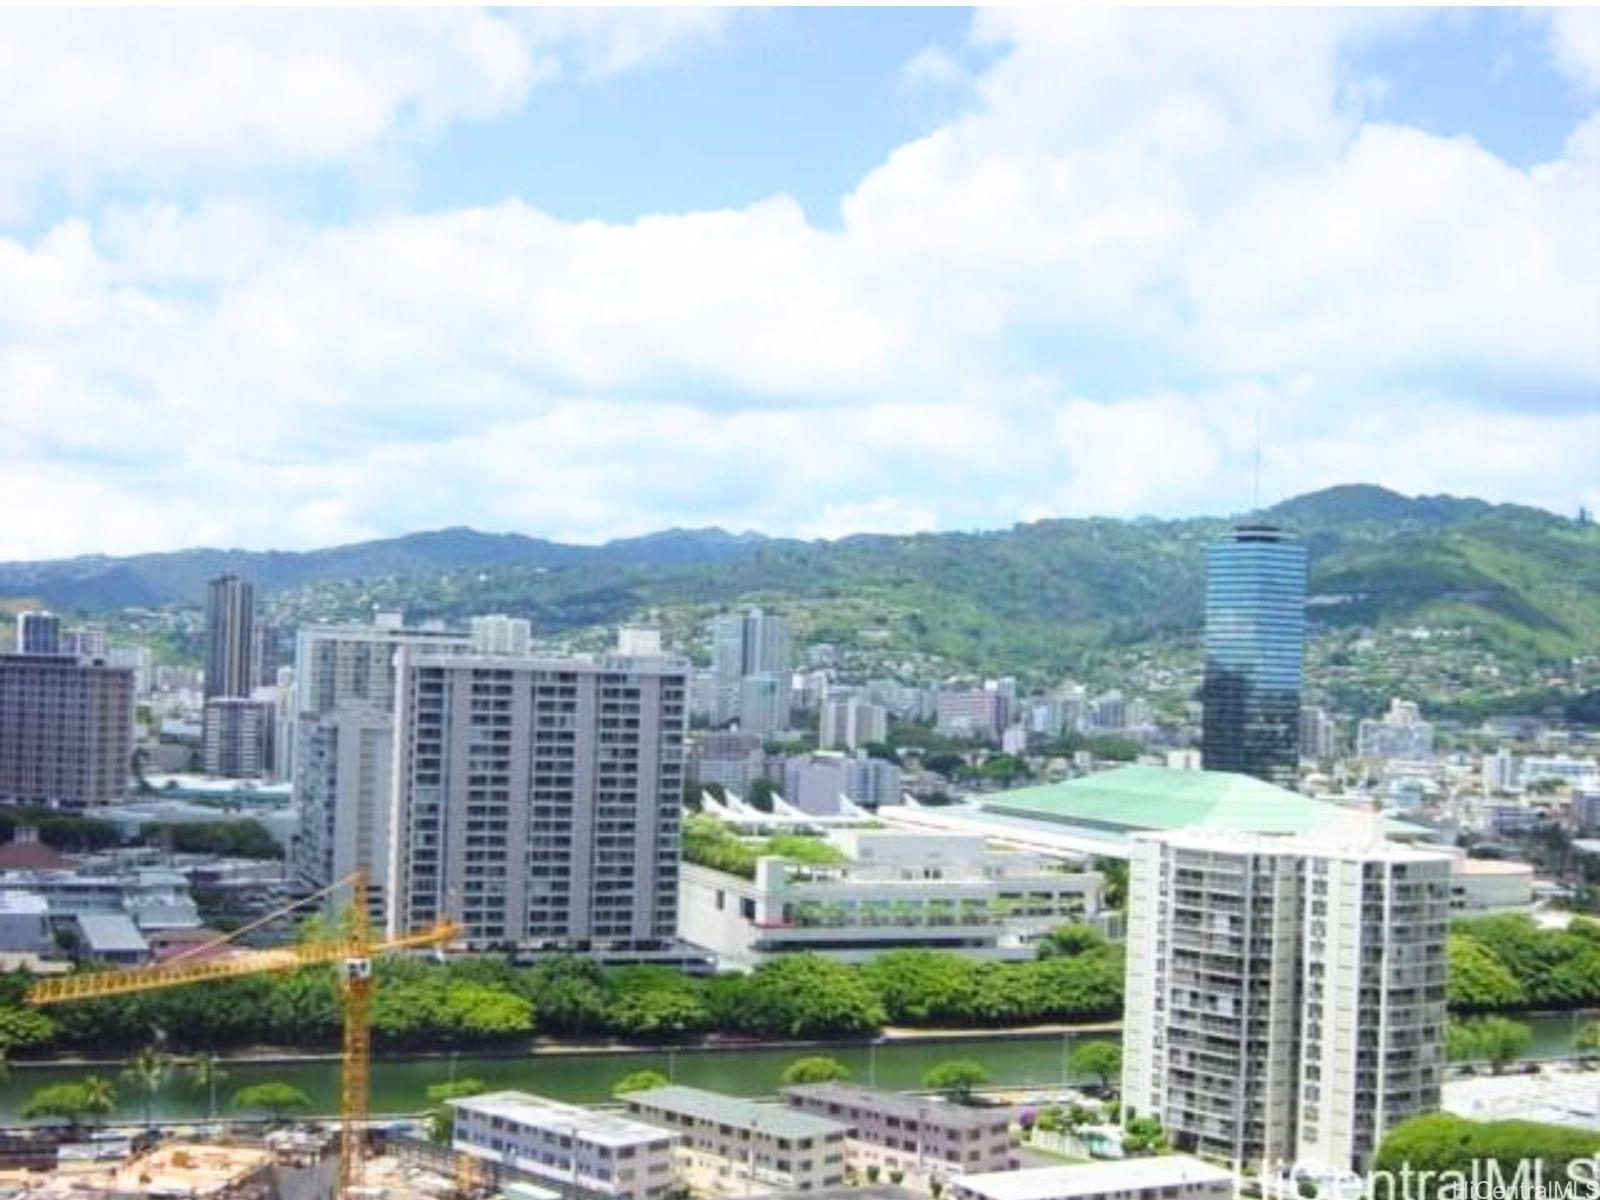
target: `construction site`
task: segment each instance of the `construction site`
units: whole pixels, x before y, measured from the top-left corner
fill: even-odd
[[[325,965],[334,965],[343,1023],[339,1120],[334,1128],[311,1124],[207,1140],[160,1140],[151,1128],[82,1138],[77,1131],[24,1130],[0,1140],[0,1200],[118,1200],[147,1197],[229,1200],[467,1200],[487,1194],[465,1161],[420,1139],[376,1137],[368,1112],[375,954],[434,950],[452,941],[460,930],[448,922],[386,939],[375,938],[369,922],[365,876],[358,872],[218,939],[195,946],[158,965],[75,974],[36,981],[25,996],[28,1003],[43,1007]],[[273,949],[243,949],[238,940],[261,927],[328,901],[337,890],[349,896],[336,930],[326,938]]]
[[[59,1148],[53,1162],[48,1154],[37,1155],[33,1164],[0,1168],[0,1200],[328,1200],[339,1192],[338,1140],[333,1133],[311,1127],[254,1137],[202,1142],[180,1139],[119,1154],[119,1146],[102,1142],[93,1154],[84,1154],[69,1144]],[[490,1194],[470,1177],[462,1178],[449,1151],[420,1144],[409,1150],[372,1154],[365,1163],[364,1183],[343,1191],[340,1200],[481,1200]]]

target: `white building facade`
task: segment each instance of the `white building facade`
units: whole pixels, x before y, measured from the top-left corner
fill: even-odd
[[[446,654],[401,647],[397,660],[396,725],[387,926],[393,933],[450,918],[461,923],[468,946],[617,950],[657,948],[675,937],[688,667],[670,659],[609,657],[597,660]]]
[[[682,869],[679,930],[683,939],[713,950],[726,965],[751,966],[782,954],[808,951],[847,961],[862,961],[889,949],[913,947],[956,950],[987,958],[1032,958],[1037,937],[1063,923],[1096,921],[1102,916],[1102,877],[1097,873],[1030,854],[988,851],[983,838],[880,830],[840,830],[829,835],[851,859],[846,865],[817,867],[766,856],[758,860],[754,880],[686,862]]]
[[[1376,842],[1353,846],[1192,830],[1135,836],[1130,861],[1126,1020],[1124,1032],[1124,1111],[1157,1114],[1178,1149],[1270,1167],[1302,1162],[1359,1170],[1368,1168],[1383,1133],[1402,1120],[1438,1109],[1444,1061],[1446,925],[1450,915],[1451,865],[1449,855]]]

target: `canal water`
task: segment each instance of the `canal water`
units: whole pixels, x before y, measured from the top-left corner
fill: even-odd
[[[576,1103],[609,1100],[613,1084],[635,1071],[656,1070],[677,1082],[739,1095],[768,1095],[777,1089],[783,1069],[798,1057],[820,1054],[838,1059],[850,1068],[854,1081],[895,1089],[917,1089],[930,1066],[959,1057],[978,1061],[1000,1085],[1047,1085],[1068,1082],[1067,1060],[1074,1041],[1119,1037],[1113,1031],[1012,1036],[974,1034],[971,1038],[893,1041],[872,1046],[699,1048],[642,1052],[585,1051],[375,1060],[371,1080],[371,1111],[375,1114],[415,1112],[427,1107],[426,1088],[451,1079],[475,1078],[492,1089],[516,1088]],[[286,1082],[308,1093],[318,1114],[337,1111],[338,1063],[333,1060],[224,1063],[227,1078],[218,1084],[219,1111],[226,1116],[233,1091],[268,1080]],[[78,1080],[91,1072],[109,1077],[117,1089],[120,1119],[140,1118],[144,1108],[143,1089],[111,1067],[16,1064],[0,1087],[0,1122],[17,1122],[30,1094],[45,1084]],[[1577,1028],[1600,1013],[1545,1014],[1524,1018],[1534,1031],[1529,1058],[1562,1057],[1570,1048]],[[181,1066],[173,1070],[153,1098],[150,1111],[157,1117],[194,1118],[207,1116],[208,1097],[191,1086]]]

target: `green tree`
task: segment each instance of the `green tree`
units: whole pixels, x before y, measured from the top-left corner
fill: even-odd
[[[1574,1039],[1574,1048],[1585,1058],[1589,1058],[1600,1052],[1600,1021],[1591,1021],[1584,1024],[1579,1030]]]
[[[1463,934],[1452,933],[1447,940],[1448,965],[1447,988],[1450,1009],[1460,1012],[1484,1012],[1514,1007],[1526,1001],[1526,994],[1516,975],[1480,941]]]
[[[701,1033],[712,1027],[712,1017],[702,984],[667,967],[631,966],[618,969],[610,976],[611,994],[607,1009],[608,1024],[619,1035],[653,1041],[673,1040]]]
[[[991,1077],[987,1069],[975,1060],[960,1059],[947,1061],[935,1065],[926,1072],[923,1082],[929,1089],[946,1092],[957,1103],[969,1103],[973,1097],[974,1089],[988,1082]]]
[[[310,1097],[301,1089],[280,1081],[269,1081],[239,1089],[232,1096],[232,1103],[235,1108],[243,1110],[267,1111],[273,1123],[281,1122],[287,1112],[309,1110],[312,1104]]]
[[[1447,1058],[1454,1062],[1469,1063],[1480,1056],[1479,1044],[1471,1022],[1451,1019],[1446,1022],[1445,1033],[1445,1046]]]
[[[123,1077],[136,1084],[143,1092],[142,1102],[145,1124],[149,1126],[153,1125],[153,1103],[156,1094],[160,1089],[171,1066],[171,1058],[155,1046],[145,1046],[133,1054],[124,1065]]]
[[[1072,957],[1086,952],[1104,949],[1108,944],[1107,938],[1094,926],[1081,923],[1070,923],[1052,929],[1040,939],[1036,952],[1039,958],[1062,956]]]
[[[188,1082],[192,1088],[206,1093],[208,1106],[208,1118],[214,1120],[217,1115],[217,1085],[227,1079],[227,1072],[223,1070],[216,1055],[208,1051],[202,1051],[194,1056],[187,1069]]]
[[[1081,1043],[1073,1048],[1068,1059],[1072,1075],[1076,1078],[1092,1077],[1097,1080],[1102,1090],[1109,1091],[1120,1074],[1122,1065],[1122,1050],[1118,1043],[1107,1040],[1094,1040]]]
[[[787,1065],[782,1074],[782,1082],[786,1085],[796,1085],[822,1083],[846,1080],[851,1074],[848,1068],[835,1058],[823,1056],[801,1057]]]
[[[1391,1129],[1382,1140],[1374,1162],[1374,1170],[1398,1175],[1407,1166],[1417,1179],[1421,1172],[1432,1172],[1432,1180],[1421,1180],[1416,1200],[1431,1200],[1444,1195],[1464,1194],[1465,1188],[1451,1188],[1452,1181],[1438,1176],[1457,1171],[1464,1180],[1487,1171],[1491,1162],[1497,1163],[1508,1181],[1523,1162],[1539,1162],[1545,1179],[1565,1179],[1568,1163],[1600,1154],[1600,1132],[1520,1120],[1478,1122],[1451,1114],[1439,1113],[1413,1118]]]
[[[20,1113],[25,1120],[47,1119],[51,1118],[67,1121],[75,1130],[91,1110],[89,1101],[84,1085],[80,1083],[62,1083],[46,1086],[34,1091]]]
[[[886,1021],[884,1006],[857,969],[811,953],[787,955],[759,966],[741,984],[737,1013],[738,1027],[748,1032],[771,1037],[804,1038],[857,1036],[874,1032]]]
[[[779,794],[779,789],[773,781],[764,777],[757,777],[748,787],[745,801],[758,810],[771,813],[773,807],[773,797]]]
[[[59,1028],[49,1015],[32,1008],[6,1005],[0,1007],[0,1050],[7,1052],[41,1046],[51,1041],[57,1034]]]
[[[1531,1029],[1525,1024],[1501,1016],[1487,1016],[1453,1023],[1446,1030],[1447,1054],[1459,1060],[1484,1060],[1489,1062],[1496,1075],[1525,1053],[1532,1041]]]
[[[86,1104],[86,1112],[94,1116],[108,1116],[116,1109],[117,1103],[116,1091],[112,1083],[102,1076],[91,1075],[85,1077],[81,1084]]]
[[[646,1091],[669,1085],[669,1078],[661,1072],[649,1069],[642,1069],[631,1072],[615,1083],[611,1090],[613,1096],[622,1097],[632,1093]]]
[[[480,1094],[488,1089],[483,1081],[474,1077],[465,1077],[458,1080],[447,1081],[431,1085],[426,1090],[426,1096],[432,1106],[428,1118],[429,1133],[432,1140],[440,1144],[449,1145],[453,1142],[454,1110],[449,1101]]]
[[[1153,1115],[1136,1115],[1130,1114],[1124,1126],[1123,1150],[1130,1155],[1157,1154],[1166,1151],[1169,1143],[1159,1118]]]

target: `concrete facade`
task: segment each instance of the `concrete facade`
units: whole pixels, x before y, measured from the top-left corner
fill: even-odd
[[[1275,1167],[1303,1161],[1359,1171],[1368,1167],[1383,1133],[1406,1118],[1438,1109],[1444,1061],[1446,929],[1450,908],[1450,856],[1373,841],[1344,847],[1311,841],[1180,831],[1135,837],[1130,869],[1123,1097],[1125,1110],[1158,1114],[1175,1147],[1215,1157]]]
[[[678,1137],[653,1125],[512,1090],[449,1101],[454,1114],[453,1149],[506,1171],[550,1185],[564,1195],[615,1197],[627,1200],[662,1200],[676,1189],[674,1149]]]
[[[64,655],[0,655],[0,802],[82,809],[115,803],[125,795],[131,764],[133,736],[134,672]]]
[[[791,1086],[782,1090],[785,1101],[795,1109],[849,1125],[852,1131],[847,1141],[847,1161],[859,1173],[875,1165],[883,1171],[900,1170],[920,1185],[952,1175],[1013,1170],[1019,1161],[1010,1138],[1011,1109],[964,1106],[842,1083]]]
[[[843,1183],[846,1142],[850,1128],[845,1124],[786,1109],[689,1087],[669,1086],[625,1095],[630,1114],[681,1135],[678,1150],[685,1179],[691,1186],[725,1194],[742,1195],[784,1190],[809,1192]]]
[[[439,654],[402,646],[397,659],[396,725],[387,924],[393,932],[451,917],[464,925],[467,945],[605,950],[656,948],[675,937],[688,668],[665,658],[565,659]]]

